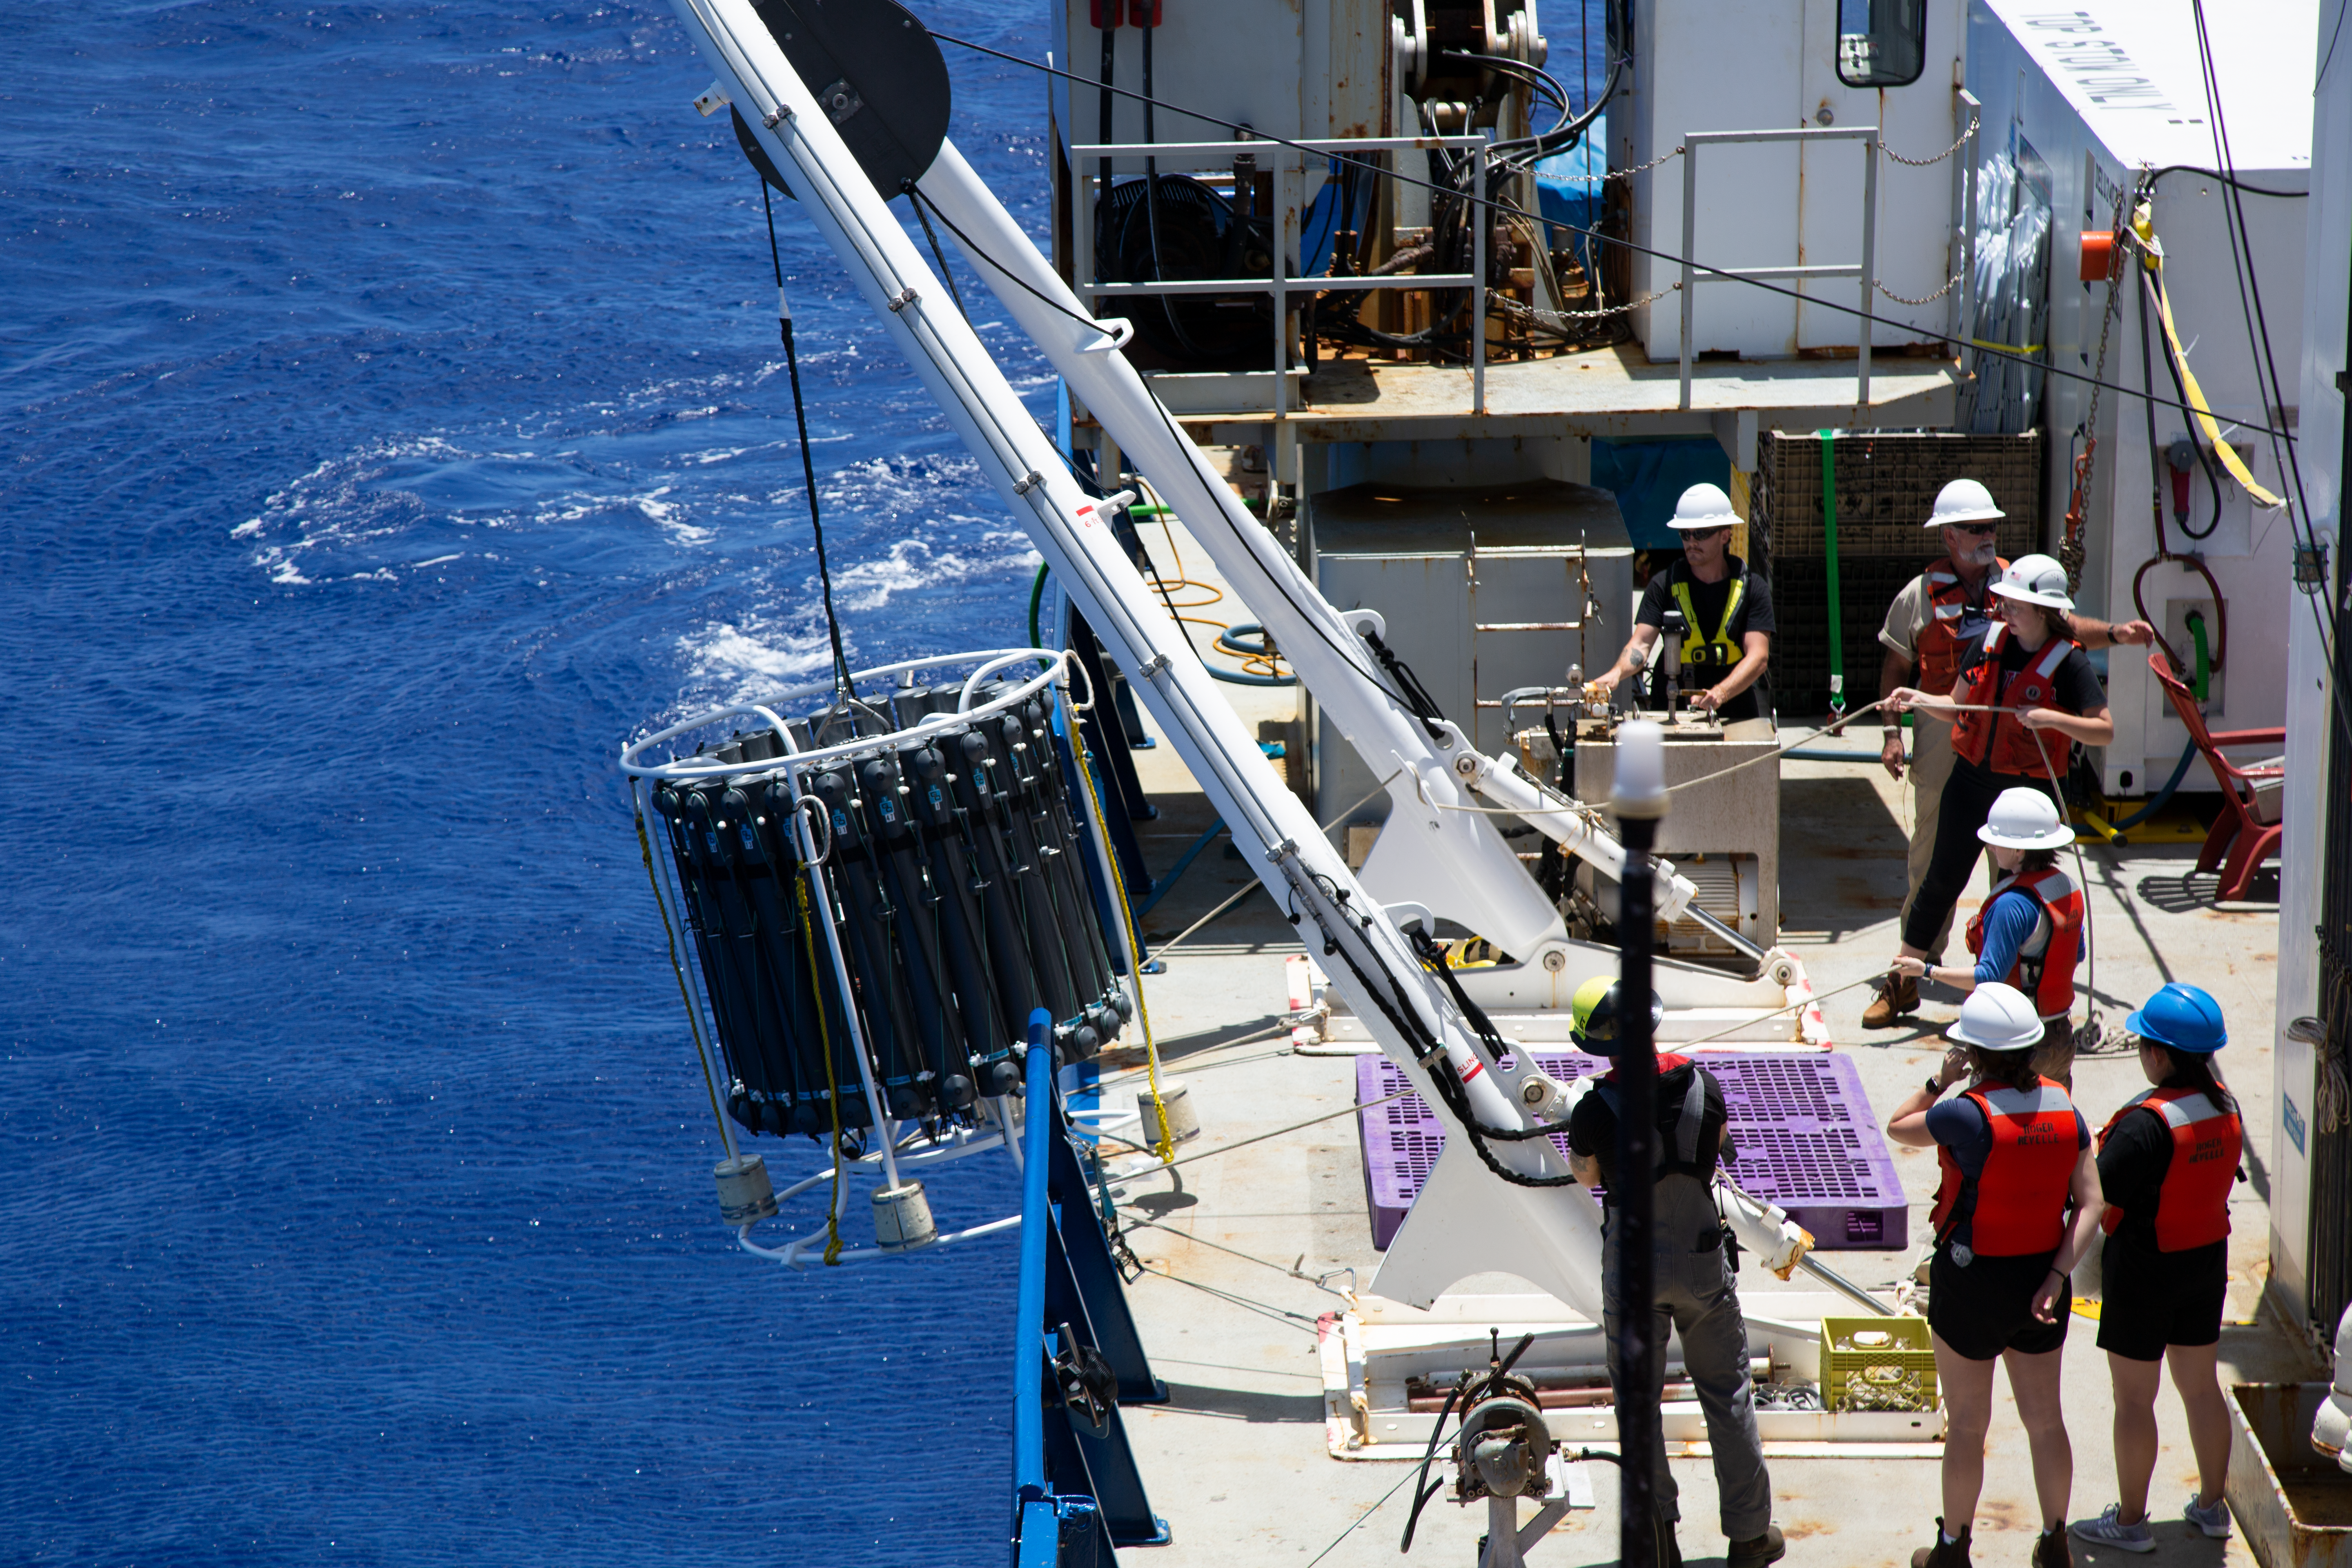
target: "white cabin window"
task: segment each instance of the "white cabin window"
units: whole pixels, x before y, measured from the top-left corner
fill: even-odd
[[[1890,88],[1906,86],[1916,81],[1922,73],[1925,53],[1925,0],[1838,0],[1837,74],[1842,83],[1852,88]]]

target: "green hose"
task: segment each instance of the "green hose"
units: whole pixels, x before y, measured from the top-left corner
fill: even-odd
[[[1041,563],[1033,585],[1028,612],[1028,627],[1031,647],[1043,648],[1040,621],[1042,600],[1050,567]]]
[[[2201,612],[2192,611],[2186,617],[2186,624],[2193,642],[2195,654],[2195,670],[2191,687],[2193,696],[2200,706],[2209,700],[2210,661],[2206,634],[2206,623]]]
[[[1825,551],[1825,574],[1830,640],[1829,650],[1831,708],[1832,715],[1842,715],[1844,710],[1841,587],[1836,536],[1836,499],[1833,463],[1834,430],[1824,428],[1820,431],[1822,461],[1822,514]]]

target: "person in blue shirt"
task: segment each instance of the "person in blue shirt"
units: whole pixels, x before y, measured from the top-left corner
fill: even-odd
[[[2075,837],[2046,793],[2018,787],[2000,795],[1977,837],[1988,848],[2000,877],[1965,933],[1973,965],[1937,965],[1914,954],[1898,954],[1890,967],[1896,976],[1932,979],[1967,993],[1997,982],[2012,985],[2033,1001],[2044,1023],[2044,1039],[2032,1054],[2032,1069],[2072,1090],[2073,1036],[2071,1014],[2076,969],[2083,954],[2084,893],[2059,867],[2058,854]]]

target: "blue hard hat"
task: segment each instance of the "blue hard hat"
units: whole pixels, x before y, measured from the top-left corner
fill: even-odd
[[[2126,1019],[2126,1028],[2147,1042],[2171,1050],[2195,1055],[2209,1055],[2221,1048],[2228,1039],[2219,1003],[2204,989],[2180,983],[2167,984]]]

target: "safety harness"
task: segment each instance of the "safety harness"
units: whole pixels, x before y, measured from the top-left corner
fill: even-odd
[[[1703,1181],[1711,1180],[1716,1160],[1712,1154],[1703,1162],[1698,1155],[1706,1121],[1706,1078],[1702,1070],[1695,1068],[1678,1108],[1662,1107],[1656,1126],[1664,1138],[1653,1145],[1654,1168],[1659,1175],[1688,1175]],[[1622,1102],[1613,1069],[1595,1083],[1595,1089],[1613,1116],[1622,1117]],[[1692,1063],[1689,1058],[1669,1053],[1657,1058],[1660,1076]]]
[[[1686,629],[1680,656],[1684,666],[1729,668],[1744,658],[1744,649],[1730,639],[1729,631],[1745,601],[1745,567],[1735,560],[1727,563],[1733,569],[1719,626],[1711,637],[1703,633],[1690,588],[1686,563],[1677,562],[1670,577],[1669,589],[1684,616]]]

